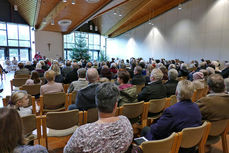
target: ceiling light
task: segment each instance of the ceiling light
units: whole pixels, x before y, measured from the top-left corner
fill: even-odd
[[[55,25],[55,22],[53,18],[51,21],[51,25]]]
[[[182,10],[183,7],[181,3],[178,5],[178,10]]]
[[[60,25],[63,32],[67,31],[68,27],[71,25],[72,21],[68,19],[65,19],[58,21],[59,26]]]
[[[120,18],[122,15],[123,14],[119,14]]]
[[[18,6],[16,5],[14,5],[14,11],[18,11]]]
[[[100,1],[101,0],[85,0],[86,2],[91,3],[96,3]]]
[[[117,15],[117,11],[115,9],[113,13],[115,15]]]
[[[64,3],[68,1],[67,0],[63,0]]]
[[[98,31],[98,26],[95,26],[95,31]]]
[[[75,0],[72,0],[72,5],[75,5]]]
[[[42,24],[46,24],[47,23],[46,18],[43,18],[42,22],[44,23]]]

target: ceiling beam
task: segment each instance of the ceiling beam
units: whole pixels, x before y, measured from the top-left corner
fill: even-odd
[[[39,26],[38,25],[38,30],[43,30],[45,26],[49,24],[51,21],[53,19],[60,14],[61,11],[67,7],[68,3],[65,3],[61,1],[58,3],[57,4],[45,18],[46,22],[46,23],[41,22]]]
[[[118,29],[109,35],[109,37],[114,38],[112,37],[116,37],[136,27],[137,26],[141,25],[143,23],[147,22],[149,19],[149,14],[146,14],[146,15],[138,19],[133,22],[122,28]],[[178,4],[182,3],[188,0],[174,0],[169,3],[168,3],[157,9],[152,12],[154,14],[151,17],[151,19],[171,9],[178,6]]]
[[[100,10],[106,6],[110,3],[112,2],[112,0],[108,0],[105,2],[96,9],[95,9],[90,13],[86,14],[88,15],[86,16],[80,21],[76,24],[72,26],[70,26],[72,27],[67,30],[69,31],[62,33],[64,34],[68,34],[75,30],[76,30],[92,19],[94,15],[95,14],[100,11]]]
[[[36,8],[35,12],[35,16],[33,21],[33,25],[31,26],[35,26],[37,23],[38,18],[40,10],[41,2],[43,0],[37,0]]]
[[[102,35],[107,35],[105,36],[112,34],[114,32],[120,27],[124,24],[136,14],[140,10],[146,6],[152,1],[150,0],[143,0],[145,1],[141,2],[141,4],[136,7],[132,10],[123,18],[116,24],[110,29],[106,32]]]
[[[93,19],[95,19],[108,12],[113,9],[118,7],[128,2],[130,0],[126,0],[122,2],[104,11],[95,16]]]

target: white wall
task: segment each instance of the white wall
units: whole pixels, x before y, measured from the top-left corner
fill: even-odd
[[[36,31],[35,34],[35,49],[40,52],[42,56],[46,56],[48,58],[57,59],[55,58],[63,57],[63,40],[62,33],[56,32],[40,31]],[[48,45],[50,42],[50,51]]]
[[[229,0],[193,0],[184,4],[181,11],[175,8],[159,16],[153,20],[155,26],[153,27],[147,23],[141,25],[118,37],[108,39],[107,53],[109,57],[117,57],[126,59],[132,57],[142,57],[147,60],[150,57],[172,59],[178,58],[187,62],[195,59],[199,60],[202,58],[213,60],[219,59],[220,61],[229,60]]]

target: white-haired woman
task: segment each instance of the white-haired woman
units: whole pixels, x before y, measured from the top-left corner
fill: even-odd
[[[178,102],[170,107],[167,108],[163,113],[163,114],[157,122],[149,127],[145,127],[142,132],[142,135],[146,137],[149,140],[158,140],[163,139],[168,137],[174,132],[180,132],[184,128],[200,126],[201,124],[201,113],[197,104],[192,102],[191,100],[194,90],[192,82],[188,80],[183,80],[178,83],[176,91],[177,100]],[[195,147],[191,148],[180,148],[179,152],[182,153],[191,153],[195,152]]]
[[[166,89],[167,93],[167,97],[170,97],[171,95],[175,95],[176,88],[178,83],[177,79],[178,75],[178,71],[175,69],[170,69],[168,72],[168,80],[165,84]]]
[[[44,72],[45,72],[42,68],[42,66],[40,62],[39,61],[36,65],[35,71],[36,70],[38,72],[40,77],[44,77]]]

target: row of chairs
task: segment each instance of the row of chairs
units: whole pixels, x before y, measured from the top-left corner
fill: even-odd
[[[208,144],[214,144],[208,138],[209,136],[214,137],[221,137],[222,141],[222,145],[223,151],[224,153],[228,153],[228,149],[226,136],[229,131],[229,120],[220,120],[222,121],[210,122],[205,121],[202,125],[198,127],[186,128],[184,129],[180,132],[171,134],[169,137],[161,140],[151,141],[142,142],[141,147],[144,153],[178,153],[180,148],[180,147],[185,148],[189,148],[193,147],[198,146],[198,152],[201,153],[205,153],[205,145]]]
[[[197,89],[195,90],[192,97],[192,101],[195,102],[199,100],[201,98],[206,96],[209,90],[208,87],[204,87],[206,88]]]

